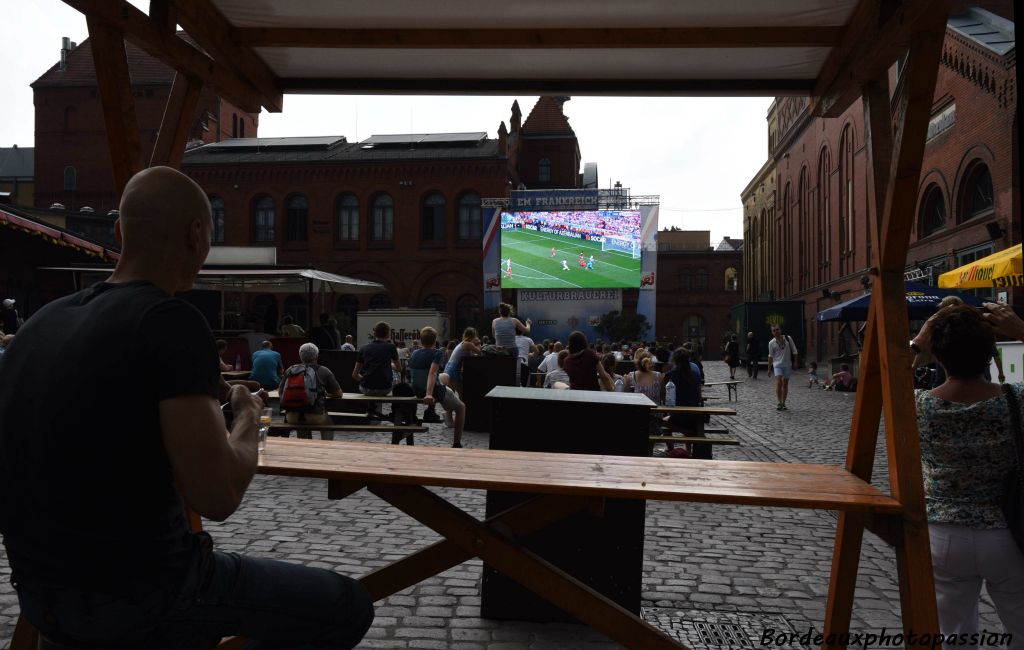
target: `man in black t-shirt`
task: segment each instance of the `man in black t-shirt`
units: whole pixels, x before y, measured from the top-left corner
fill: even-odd
[[[77,647],[210,647],[223,636],[242,635],[275,647],[284,643],[317,648],[352,648],[372,622],[372,603],[361,584],[332,572],[270,560],[213,551],[210,536],[189,531],[184,503],[204,517],[223,521],[236,510],[256,468],[259,402],[241,385],[229,389],[235,422],[227,433],[219,406],[221,384],[215,342],[202,313],[172,294],[190,289],[209,251],[213,225],[209,202],[199,186],[180,172],[156,166],[134,176],[124,189],[115,233],[123,248],[116,269],[107,281],[46,305],[21,329],[0,364],[0,527],[23,615],[53,641]]]
[[[375,396],[386,396],[390,394],[394,381],[394,372],[402,372],[398,362],[398,355],[396,346],[390,339],[391,329],[389,324],[385,322],[378,322],[374,327],[373,331],[375,339],[361,348],[358,352],[352,375],[353,379],[359,382],[360,391],[364,394]]]

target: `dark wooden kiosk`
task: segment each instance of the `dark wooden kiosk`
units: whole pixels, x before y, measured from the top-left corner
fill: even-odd
[[[643,468],[661,472],[674,500],[839,510],[823,633],[849,631],[862,539],[866,528],[893,545],[897,561],[903,626],[921,642],[938,628],[915,416],[911,409],[912,390],[903,276],[947,15],[965,7],[956,0],[740,0],[730,3],[628,3],[586,0],[526,4],[510,15],[504,2],[481,0],[468,15],[458,3],[402,3],[402,15],[380,10],[374,3],[275,3],[272,14],[245,0],[151,0],[148,15],[123,0],[64,0],[87,17],[117,188],[147,164],[179,166],[202,86],[207,85],[245,111],[282,111],[283,93],[367,93],[621,95],[800,95],[809,97],[811,114],[835,119],[863,96],[868,164],[873,290],[845,467],[749,463],[728,472],[709,472],[694,460],[668,466],[662,459],[644,459]],[[262,472],[332,478],[336,498],[364,486],[443,533],[448,540],[411,557],[409,570],[390,585],[400,588],[477,555],[630,648],[672,648],[678,644],[547,564],[517,550],[494,526],[522,532],[540,521],[509,512],[498,521],[472,522],[435,502],[424,485],[457,485],[487,489],[524,490],[528,484],[501,480],[503,451],[474,451],[472,469],[495,475],[467,477],[456,456],[448,474],[424,477],[421,455],[404,464],[391,462],[401,451],[387,444],[362,448],[369,458],[381,454],[381,465],[366,469],[348,456],[318,458],[330,443],[275,441],[272,448],[310,455],[264,466]],[[150,161],[143,161],[124,44],[126,39],[178,71]],[[626,490],[608,489],[585,461],[576,460],[575,470],[589,479],[534,489],[564,497],[573,494],[654,496],[625,477]],[[891,499],[870,487],[879,423],[884,412]],[[11,645],[18,650],[35,647],[35,629],[21,618]],[[898,83],[890,96],[888,69],[906,55]],[[184,28],[196,46],[175,34],[176,24]],[[815,489],[792,494],[807,482]],[[558,520],[552,507],[543,521]],[[394,591],[374,588],[379,598]]]
[[[477,432],[488,432],[492,431],[491,412],[485,396],[496,386],[517,386],[519,377],[518,372],[519,362],[517,357],[505,356],[478,356],[463,358],[462,377],[462,390],[461,397],[466,406],[466,416],[465,429]]]
[[[645,395],[512,387],[496,387],[487,394],[492,422],[489,449],[496,450],[645,457],[649,455],[648,433],[652,403]],[[646,505],[644,500],[607,499],[600,512],[579,512],[535,533],[525,542],[523,546],[636,615],[640,610]],[[484,618],[548,621],[575,620],[507,575],[485,564],[483,576],[481,614]],[[532,498],[529,494],[491,491],[487,493],[486,517],[491,518]]]

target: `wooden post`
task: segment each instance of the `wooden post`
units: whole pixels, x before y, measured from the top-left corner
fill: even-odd
[[[195,113],[202,87],[202,82],[177,71],[167,101],[149,166],[165,165],[176,169],[180,168],[181,162],[190,131],[194,122]]]
[[[143,168],[139,130],[137,121],[130,77],[122,33],[111,28],[87,16],[87,21],[95,67],[98,88],[103,110],[115,187],[119,196],[131,177]]]

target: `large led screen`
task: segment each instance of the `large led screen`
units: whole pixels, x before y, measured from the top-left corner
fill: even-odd
[[[636,288],[640,286],[641,268],[641,216],[639,210],[599,210],[588,211],[503,212],[501,217],[500,266],[501,288]]]

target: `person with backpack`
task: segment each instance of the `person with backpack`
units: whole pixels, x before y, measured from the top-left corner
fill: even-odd
[[[289,367],[284,373],[279,389],[281,407],[286,411],[286,422],[290,424],[332,424],[333,422],[326,409],[326,396],[342,397],[343,393],[338,380],[330,369],[317,363],[319,352],[318,347],[312,343],[306,343],[299,347],[300,363]],[[333,440],[333,431],[321,431],[321,438],[325,440]],[[311,439],[311,433],[308,429],[297,433],[299,438]]]
[[[777,410],[787,410],[786,401],[788,394],[788,385],[797,352],[797,348],[791,337],[783,333],[779,324],[773,324],[771,330],[773,337],[769,342],[768,349],[770,362],[769,367],[769,375],[776,378],[776,392],[778,401]]]

